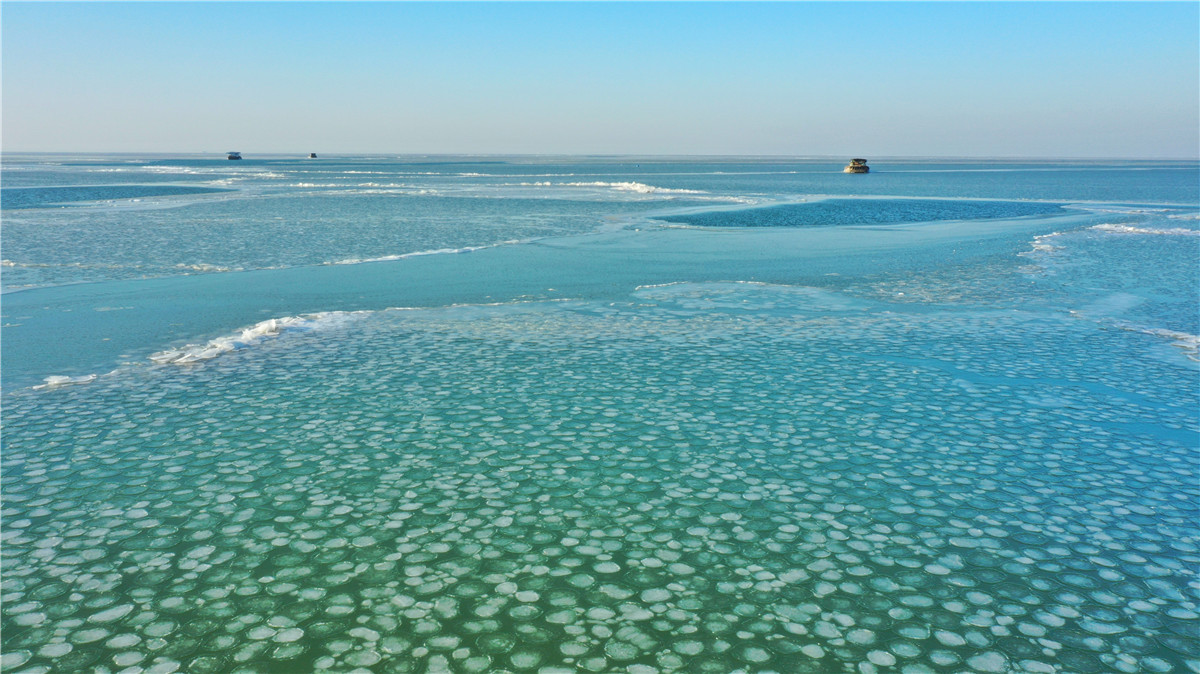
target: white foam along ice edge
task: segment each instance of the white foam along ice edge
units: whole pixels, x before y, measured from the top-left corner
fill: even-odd
[[[89,383],[93,381],[97,378],[97,374],[90,374],[79,376],[68,376],[58,375],[48,376],[43,380],[43,384],[32,386],[33,389],[38,390],[56,388],[64,386]]]
[[[1120,329],[1152,335],[1170,340],[1174,346],[1180,348],[1189,360],[1200,362],[1200,336],[1172,330],[1157,328],[1150,328],[1123,321],[1115,321],[1114,325]]]
[[[393,261],[417,257],[433,255],[458,254],[469,253],[490,248],[508,245],[518,244],[526,242],[522,240],[508,240],[497,243],[456,248],[445,248],[419,251],[368,258],[351,258],[323,263],[327,265],[336,265],[359,264],[363,263]]]
[[[1031,243],[1031,250],[1018,254],[1023,256],[1027,256],[1034,253],[1045,253],[1059,251],[1062,247],[1053,243],[1053,240],[1062,236],[1062,232],[1051,232],[1053,233],[1035,236]]]
[[[289,332],[305,333],[340,328],[356,319],[385,312],[402,311],[415,311],[413,307],[392,307],[378,310],[334,311],[312,313],[268,319],[226,335],[213,339],[202,345],[193,344],[157,352],[149,356],[150,360],[159,365],[184,365],[206,361],[234,351],[249,348]],[[86,384],[95,381],[99,375],[89,374],[80,376],[53,375],[45,377],[42,384],[32,386],[34,390],[54,389],[69,385]],[[478,304],[454,304],[447,307],[452,309],[501,307],[530,304],[537,302],[515,301]],[[546,301],[553,303],[570,302],[570,298],[557,298]],[[120,368],[109,374],[120,372]]]
[[[542,181],[544,182],[519,183],[519,186],[554,187],[598,187],[607,188],[617,191],[631,192],[643,194],[707,194],[704,191],[678,188],[663,188],[632,181],[618,182],[558,182]]]
[[[1200,229],[1180,228],[1158,228],[1136,227],[1123,224],[1107,223],[1093,226],[1088,229],[1094,231],[1122,235],[1153,235],[1176,236],[1200,236]],[[1036,236],[1031,242],[1031,250],[1019,254],[1025,256],[1035,253],[1049,253],[1061,250],[1062,246],[1058,245],[1054,240],[1064,235],[1063,231]]]
[[[242,329],[236,333],[216,338],[202,345],[189,345],[178,348],[161,351],[151,355],[150,360],[162,364],[189,364],[208,360],[230,352],[250,347],[276,337],[286,332],[308,332],[339,327],[344,325],[358,316],[371,313],[366,311],[331,311],[268,319]]]
[[[1178,228],[1148,228],[1136,227],[1120,224],[1102,224],[1091,227],[1091,229],[1104,232],[1119,234],[1156,235],[1181,236],[1200,236],[1200,229]]]

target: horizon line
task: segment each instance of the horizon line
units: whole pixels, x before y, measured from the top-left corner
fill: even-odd
[[[622,158],[644,158],[648,159],[671,158],[823,159],[842,160],[851,154],[672,153],[588,152],[410,152],[377,151],[373,152],[337,152],[315,153],[320,157],[501,157],[536,158],[571,157]],[[1152,156],[1142,155],[1098,155],[1076,156],[1048,155],[976,155],[962,154],[928,155],[885,154],[875,156],[876,160],[914,159],[925,160],[1025,160],[1052,161],[1169,161],[1200,162],[1200,155],[1191,156],[1169,155]],[[68,150],[0,150],[0,158],[11,155],[174,156],[202,157],[226,155],[234,151],[115,151],[93,150],[80,151]],[[247,154],[264,158],[300,157],[307,158],[312,151],[271,151],[251,152],[239,151],[245,160]]]

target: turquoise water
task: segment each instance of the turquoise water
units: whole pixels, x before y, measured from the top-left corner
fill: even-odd
[[[3,671],[216,672],[396,671],[631,672],[1200,672],[1197,566],[1200,222],[1195,163],[873,162],[870,175],[841,175],[838,161],[619,158],[370,158],[225,160],[23,156],[4,158],[3,435],[0,607]],[[7,190],[83,188],[98,200],[14,205]]]

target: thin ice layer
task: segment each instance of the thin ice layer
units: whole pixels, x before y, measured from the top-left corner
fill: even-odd
[[[108,661],[193,671],[227,671],[235,668],[463,670],[830,671],[852,662],[932,668],[1104,671],[1122,662],[1139,671],[1183,671],[1197,654],[1189,634],[1199,617],[1189,569],[1197,561],[1195,469],[1190,457],[1192,369],[1136,357],[1151,347],[1141,333],[1110,331],[1056,312],[897,304],[820,290],[753,284],[678,284],[642,290],[632,301],[467,307],[372,314],[326,339],[277,341],[274,348],[52,392],[11,396],[5,439],[4,651],[13,663],[71,669]],[[1113,351],[1129,354],[1131,363],[1095,357]]]
[[[1019,217],[1051,214],[1061,212],[1061,204],[1023,201],[983,201],[948,199],[872,199],[826,199],[805,203],[736,210],[727,210],[669,216],[668,221],[703,227],[822,227],[852,225],[890,224],[947,220],[969,220]]]

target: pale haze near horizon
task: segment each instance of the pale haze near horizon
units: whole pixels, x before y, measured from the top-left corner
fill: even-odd
[[[2,4],[3,152],[114,152],[375,153],[775,155],[1195,158],[1200,154],[1200,6],[1196,3],[462,3],[6,3]]]

